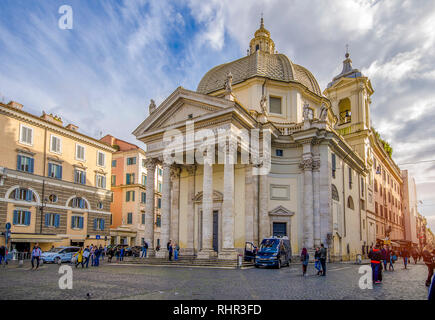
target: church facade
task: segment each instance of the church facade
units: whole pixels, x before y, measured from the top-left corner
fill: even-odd
[[[369,232],[368,189],[372,167],[370,147],[349,142],[342,129],[343,121],[352,114],[360,131],[370,136],[369,98],[373,91],[369,80],[361,74],[352,73],[352,78],[358,85],[349,89],[338,90],[349,78],[348,65],[344,62],[343,72],[335,78],[323,93],[311,72],[275,51],[275,45],[262,20],[250,44],[248,55],[235,61],[214,67],[203,76],[195,92],[179,87],[157,107],[152,101],[149,115],[132,134],[147,145],[146,158],[147,172],[153,172],[158,164],[163,167],[162,188],[161,226],[158,240],[154,232],[154,201],[147,201],[145,215],[145,240],[149,245],[150,252],[162,257],[167,256],[166,243],[171,240],[179,244],[182,254],[205,258],[233,259],[243,252],[246,241],[258,245],[263,238],[271,236],[286,236],[290,239],[293,255],[298,255],[303,247],[311,250],[323,243],[327,247],[331,260],[352,259],[376,241],[376,235]],[[352,109],[340,114],[339,101],[335,95],[347,91],[362,103],[351,101]],[[147,199],[152,199],[155,193],[153,175],[148,175],[146,189]],[[168,146],[175,146],[169,153],[181,155],[181,161],[167,161]],[[252,156],[253,144],[258,132],[259,157]],[[157,242],[162,243],[160,251],[154,251]],[[224,140],[220,139],[219,133],[224,133]]]

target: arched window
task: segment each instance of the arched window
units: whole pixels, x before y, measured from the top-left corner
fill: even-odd
[[[349,98],[345,98],[345,99],[340,100],[339,105],[339,124],[345,124],[351,122],[351,103]]]
[[[73,208],[88,209],[88,207],[87,203],[84,198],[78,197],[76,197],[70,200],[69,206]]]
[[[333,183],[331,186],[332,198],[333,200],[338,201],[339,201],[339,196],[338,191],[335,185]]]
[[[35,194],[34,194],[32,190],[24,188],[16,188],[16,189],[12,191],[9,197],[11,199],[27,201],[31,202],[35,202],[36,200]]]
[[[353,200],[351,196],[349,196],[348,199],[347,204],[348,208],[354,210],[354,204]]]

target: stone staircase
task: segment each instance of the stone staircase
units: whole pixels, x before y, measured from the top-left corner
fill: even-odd
[[[225,260],[216,258],[202,259],[197,259],[196,256],[180,256],[177,261],[159,258],[151,257],[145,258],[125,257],[123,262],[116,262],[114,259],[114,263],[121,264],[141,264],[151,266],[162,266],[185,267],[195,267],[212,268],[235,269],[239,268],[236,260]],[[249,268],[254,266],[253,262],[242,261],[241,269]]]

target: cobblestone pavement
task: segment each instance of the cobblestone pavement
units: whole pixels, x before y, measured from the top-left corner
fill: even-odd
[[[410,265],[408,270],[403,270],[403,264],[395,263],[395,272],[384,272],[383,284],[375,285],[373,289],[359,289],[358,282],[361,275],[358,272],[360,265],[335,263],[327,265],[328,272],[326,277],[316,276],[313,265],[309,264],[307,277],[302,277],[300,265],[294,265],[280,269],[255,269],[239,270],[167,267],[151,267],[140,265],[119,265],[103,263],[99,268],[89,267],[89,269],[73,268],[73,289],[60,290],[58,284],[60,276],[58,265],[44,265],[37,271],[30,270],[30,264],[25,264],[20,268],[15,264],[4,268],[0,266],[0,299],[87,299],[88,292],[91,299],[229,299],[338,299],[342,300],[351,299],[377,300],[382,299],[408,299],[427,300],[427,289],[424,284],[427,274],[427,270],[424,264]]]

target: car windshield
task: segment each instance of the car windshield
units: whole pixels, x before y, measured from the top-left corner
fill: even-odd
[[[58,252],[64,249],[65,248],[61,248],[60,247],[56,248],[52,248],[48,251],[46,252]]]
[[[259,252],[274,252],[278,251],[279,240],[277,239],[264,239],[261,244]]]

